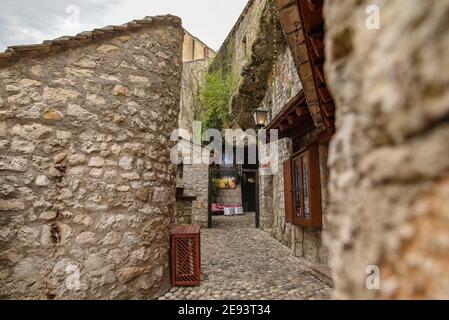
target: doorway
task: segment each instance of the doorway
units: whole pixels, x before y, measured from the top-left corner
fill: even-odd
[[[208,222],[208,227],[213,228],[218,225],[228,224],[232,226],[236,224],[242,223],[246,226],[259,227],[258,187],[257,189],[258,178],[257,169],[236,169],[222,168],[211,166],[209,169],[209,189]],[[230,177],[235,177],[235,184],[230,187],[226,183],[224,184],[219,182],[220,187],[217,187],[217,180],[223,180],[223,175],[227,180]],[[236,214],[228,217],[224,212],[228,213],[230,208],[234,208],[237,213],[236,207],[241,209],[240,214]]]
[[[256,173],[253,171],[242,171],[242,204],[245,212],[256,212]]]

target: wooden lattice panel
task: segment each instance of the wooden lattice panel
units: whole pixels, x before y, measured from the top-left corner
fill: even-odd
[[[172,271],[172,282],[173,286],[199,286],[200,282],[200,226],[178,226],[172,233],[171,239]]]

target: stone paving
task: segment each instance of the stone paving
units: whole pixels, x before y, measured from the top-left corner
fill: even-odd
[[[247,214],[243,217],[239,216],[232,217],[214,216],[213,221],[214,229],[201,229],[202,261],[202,281],[200,287],[182,287],[174,288],[158,299],[163,300],[208,300],[212,299],[223,300],[284,300],[331,299],[331,288],[329,280],[304,264],[302,260],[290,255],[290,250],[262,231],[254,228],[254,214]]]

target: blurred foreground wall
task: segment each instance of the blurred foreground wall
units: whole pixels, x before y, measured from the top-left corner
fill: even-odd
[[[449,1],[394,0],[372,1],[347,0],[343,1],[326,1],[324,16],[326,21],[326,67],[327,79],[337,104],[337,132],[331,145],[329,164],[331,168],[330,186],[331,204],[327,241],[330,251],[337,298],[449,298],[449,62]],[[365,283],[367,276],[365,272],[369,264],[380,267],[381,290],[367,290]],[[378,5],[380,12],[380,30],[369,30],[366,26],[367,15],[365,9],[372,3]]]

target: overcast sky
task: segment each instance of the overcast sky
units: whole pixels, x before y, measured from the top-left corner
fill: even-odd
[[[7,46],[40,43],[44,40],[50,40],[65,35],[74,35],[82,31],[87,31],[104,26],[122,24],[132,20],[154,15],[171,14],[181,17],[185,28],[215,50],[219,48],[241,13],[248,0],[0,0],[0,52],[5,50]]]

